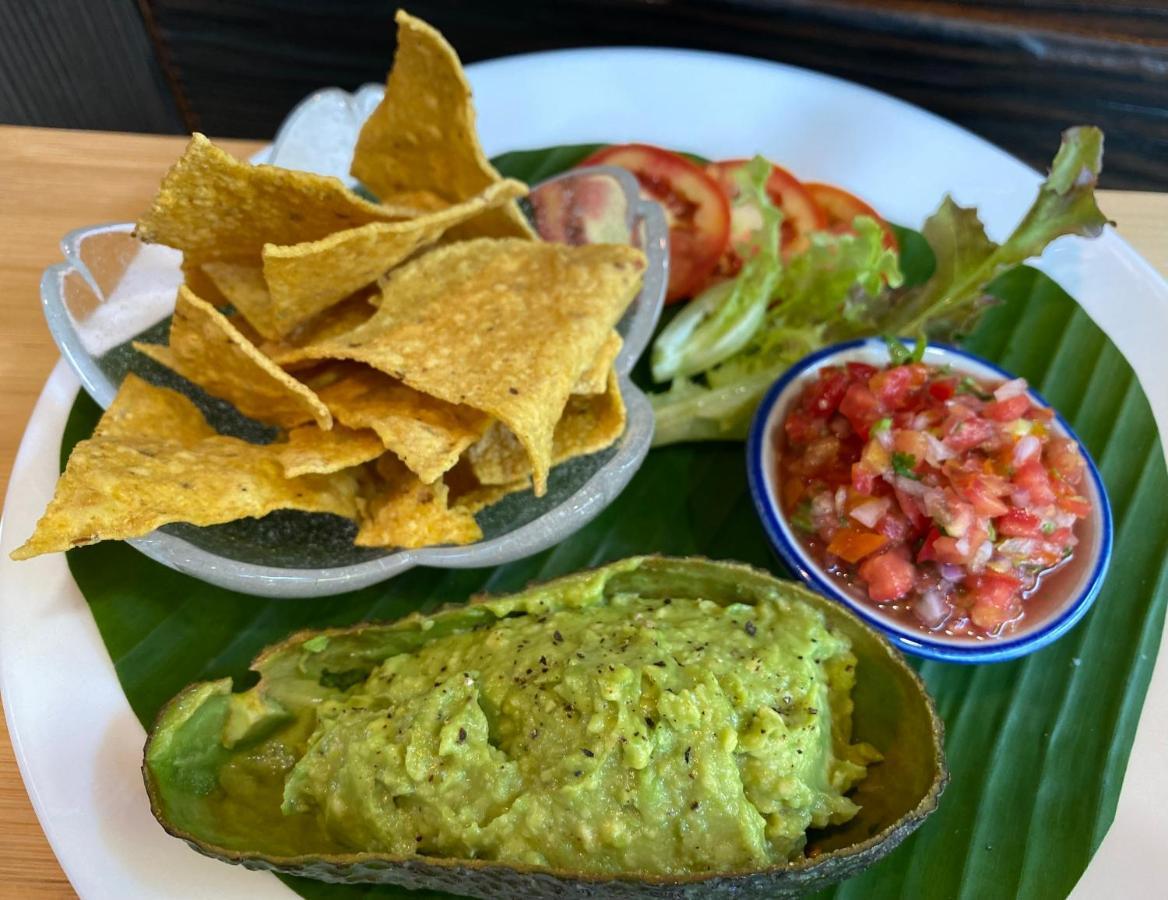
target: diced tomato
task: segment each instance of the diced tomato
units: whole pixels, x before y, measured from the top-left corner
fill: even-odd
[[[1021,585],[1020,580],[1011,576],[988,572],[965,577],[963,584],[972,596],[972,603],[970,617],[979,627],[988,631],[994,629],[1014,617],[1014,611]]]
[[[1050,504],[1055,500],[1055,494],[1047,471],[1040,461],[1032,459],[1017,469],[1012,479],[1013,483],[1026,492],[1032,505],[1043,506]]]
[[[1041,534],[1042,520],[1036,515],[1017,508],[1011,508],[1006,513],[995,520],[995,526],[999,534],[1004,537],[1026,537],[1037,536]]]
[[[951,398],[955,395],[957,383],[957,378],[946,378],[933,381],[929,384],[928,391],[929,395],[934,399],[938,401],[943,402]]]
[[[866,382],[879,371],[876,367],[866,363],[850,361],[845,364],[846,370],[850,379],[856,381],[862,381]]]
[[[1020,418],[1030,409],[1030,399],[1023,393],[1004,400],[996,400],[987,404],[983,410],[983,416],[994,421],[1007,422]]]
[[[960,453],[982,445],[995,436],[995,427],[991,422],[976,417],[963,419],[951,417],[943,426],[944,442],[948,447],[956,452]]]
[[[832,366],[820,370],[819,377],[809,385],[802,401],[803,408],[810,412],[827,418],[836,411],[848,387],[849,377],[846,369]]]
[[[913,588],[916,578],[916,571],[912,563],[896,550],[891,550],[869,558],[859,567],[858,576],[868,584],[868,594],[870,599],[879,603],[894,601],[903,597]]]
[[[909,454],[919,461],[924,459],[929,448],[928,440],[923,432],[908,429],[895,431],[893,438],[893,450],[898,453]]]
[[[976,515],[992,518],[1004,515],[1010,507],[998,497],[1008,492],[1008,487],[1003,479],[995,475],[963,474],[952,478],[956,491],[971,504]]]
[[[1084,460],[1075,443],[1069,439],[1053,438],[1045,449],[1044,457],[1051,470],[1063,481],[1071,485],[1078,485],[1082,478],[1085,468]]]
[[[880,371],[869,380],[869,387],[884,406],[890,410],[895,410],[903,404],[909,391],[922,385],[927,378],[927,368],[916,364],[898,366]]]
[[[937,559],[934,547],[935,543],[942,535],[940,531],[934,526],[930,528],[920,549],[917,554],[916,558],[918,563],[922,563],[928,561],[933,561]]]
[[[1086,498],[1076,495],[1060,496],[1055,504],[1064,511],[1072,514],[1079,518],[1086,518],[1090,513],[1092,508],[1090,503]]]
[[[926,526],[930,521],[915,498],[899,489],[894,491],[898,505],[904,515],[918,532]]]
[[[805,183],[806,190],[826,215],[828,229],[836,232],[853,230],[853,222],[857,216],[868,216],[875,220],[884,232],[884,246],[894,251],[900,249],[895,234],[886,221],[869,205],[855,196],[835,186],[821,183]]]
[[[933,541],[931,548],[932,555],[939,563],[962,566],[969,562],[970,553],[964,552],[959,548],[957,539],[945,535],[941,535]]]
[[[871,426],[882,417],[883,413],[878,400],[869,387],[863,384],[853,383],[848,388],[839,406],[839,412],[847,418],[853,429],[862,438],[867,440]]]
[[[890,540],[885,535],[862,531],[849,527],[844,527],[837,531],[832,538],[827,548],[828,552],[837,556],[850,563],[855,563],[882,548]]]
[[[796,410],[790,413],[784,424],[784,429],[788,439],[793,444],[799,446],[805,445],[826,432],[826,422],[821,418]]]
[[[729,201],[717,182],[698,165],[680,154],[646,144],[625,144],[605,147],[585,159],[580,165],[612,165],[627,169],[637,178],[643,191],[663,206],[669,227],[670,249],[669,284],[666,299],[669,303],[694,296],[705,286],[728,244],[730,231],[730,212]]]

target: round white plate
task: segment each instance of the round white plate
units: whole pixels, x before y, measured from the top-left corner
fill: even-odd
[[[991,237],[1001,238],[1020,217],[1040,180],[1036,173],[994,146],[924,111],[865,88],[803,70],[736,57],[674,50],[610,49],[535,54],[470,66],[486,153],[579,142],[640,140],[717,157],[740,157],[762,151],[806,179],[833,182],[858,192],[894,221],[918,226],[948,190],[960,203],[978,205]],[[53,491],[61,432],[78,386],[72,374],[59,364],[33,413],[12,473],[0,543],[0,686],[16,756],[41,823],[72,884],[83,898],[287,898],[293,895],[273,877],[206,860],[163,833],[150,815],[139,771],[144,734],[125,700],[98,631],[61,554],[13,564],[7,554],[29,534]],[[1168,425],[1168,358],[1161,346],[1168,329],[1168,285],[1113,232],[1092,243],[1064,238],[1049,250],[1039,265],[1071,293],[1122,350],[1144,385],[1162,434]],[[1168,668],[1161,662],[1155,673],[1133,751],[1115,823],[1078,890],[1081,896],[1149,897],[1168,882],[1168,855],[1160,849],[1168,827],[1168,778],[1158,752],[1168,745]]]

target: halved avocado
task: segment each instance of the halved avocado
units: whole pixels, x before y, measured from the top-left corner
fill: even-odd
[[[873,745],[883,756],[850,796],[862,810],[847,824],[810,832],[803,858],[751,872],[674,875],[601,875],[472,859],[353,852],[337,844],[311,815],[280,812],[289,753],[303,753],[321,701],[339,698],[386,659],[458,630],[486,629],[506,613],[506,606],[486,607],[484,597],[425,616],[415,614],[392,623],[297,634],[261,653],[253,664],[261,681],[244,694],[233,694],[230,679],[191,685],[161,711],[147,741],[143,771],[153,812],[164,828],[202,853],[229,862],[328,881],[389,883],[478,897],[763,898],[797,896],[846,879],[889,853],[935,809],[948,778],[944,760],[942,724],[917,675],[882,637],[841,606],[805,588],[738,563],[641,556],[528,589],[556,607],[558,596],[634,593],[646,598],[699,597],[724,605],[793,598],[823,612],[829,628],[847,635],[857,660],[852,738]],[[244,772],[229,765],[238,748],[248,748],[253,759],[271,753],[271,778],[254,765]],[[223,790],[223,779],[250,779],[242,790]]]

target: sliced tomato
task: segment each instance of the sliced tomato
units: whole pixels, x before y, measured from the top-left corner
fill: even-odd
[[[853,230],[854,219],[861,215],[868,216],[875,220],[884,233],[884,247],[898,252],[899,246],[894,232],[887,222],[869,205],[857,197],[835,186],[822,183],[807,182],[802,185],[822,211],[826,220],[825,229],[839,233]]]
[[[781,247],[785,257],[804,250],[808,246],[810,233],[825,228],[827,223],[822,211],[797,179],[784,169],[773,163],[766,187],[770,200],[784,213],[781,228]],[[731,234],[728,248],[718,265],[719,274],[733,275],[740,269],[743,261],[737,249],[749,242],[750,236],[760,223],[758,213],[747,206],[733,204],[740,193],[736,175],[749,160],[735,159],[708,164],[706,170],[720,186],[731,204]]]
[[[865,384],[853,383],[848,388],[838,408],[840,413],[847,419],[853,429],[862,439],[867,440],[871,426],[883,416],[884,412],[878,399]]]
[[[727,247],[730,230],[730,213],[728,200],[715,180],[692,161],[674,152],[643,144],[626,144],[606,147],[589,156],[580,165],[612,165],[628,169],[638,180],[644,192],[663,206],[669,226],[670,244],[670,274],[666,302],[670,303],[694,296],[707,282]]]

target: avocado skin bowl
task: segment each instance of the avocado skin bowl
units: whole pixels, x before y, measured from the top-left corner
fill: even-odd
[[[242,866],[334,882],[390,884],[484,898],[602,897],[613,898],[769,898],[799,896],[847,879],[888,854],[935,809],[948,780],[943,751],[943,727],[919,677],[884,638],[841,606],[799,585],[741,564],[693,558],[638,557],[562,578],[534,589],[633,591],[647,597],[698,596],[720,603],[756,603],[782,595],[799,598],[822,612],[830,627],[848,635],[858,662],[852,739],[871,743],[885,755],[851,795],[862,811],[847,824],[809,833],[806,856],[794,862],[749,872],[629,876],[582,873],[484,860],[325,851],[309,854],[289,852],[289,845],[262,847],[273,831],[243,823],[233,836],[203,800],[216,766],[231,752],[200,738],[221,733],[222,719],[195,725],[208,700],[231,692],[230,679],[191,685],[164,706],[147,740],[143,772],[153,814],[166,830],[203,854]],[[437,617],[466,628],[490,616],[473,601],[424,616],[415,614],[393,623],[297,634],[263,651],[252,665],[266,677],[292,677],[314,687],[330,663],[371,668],[391,653],[386,631],[417,634],[423,620]],[[325,651],[306,655],[301,645],[322,633],[329,637]]]

